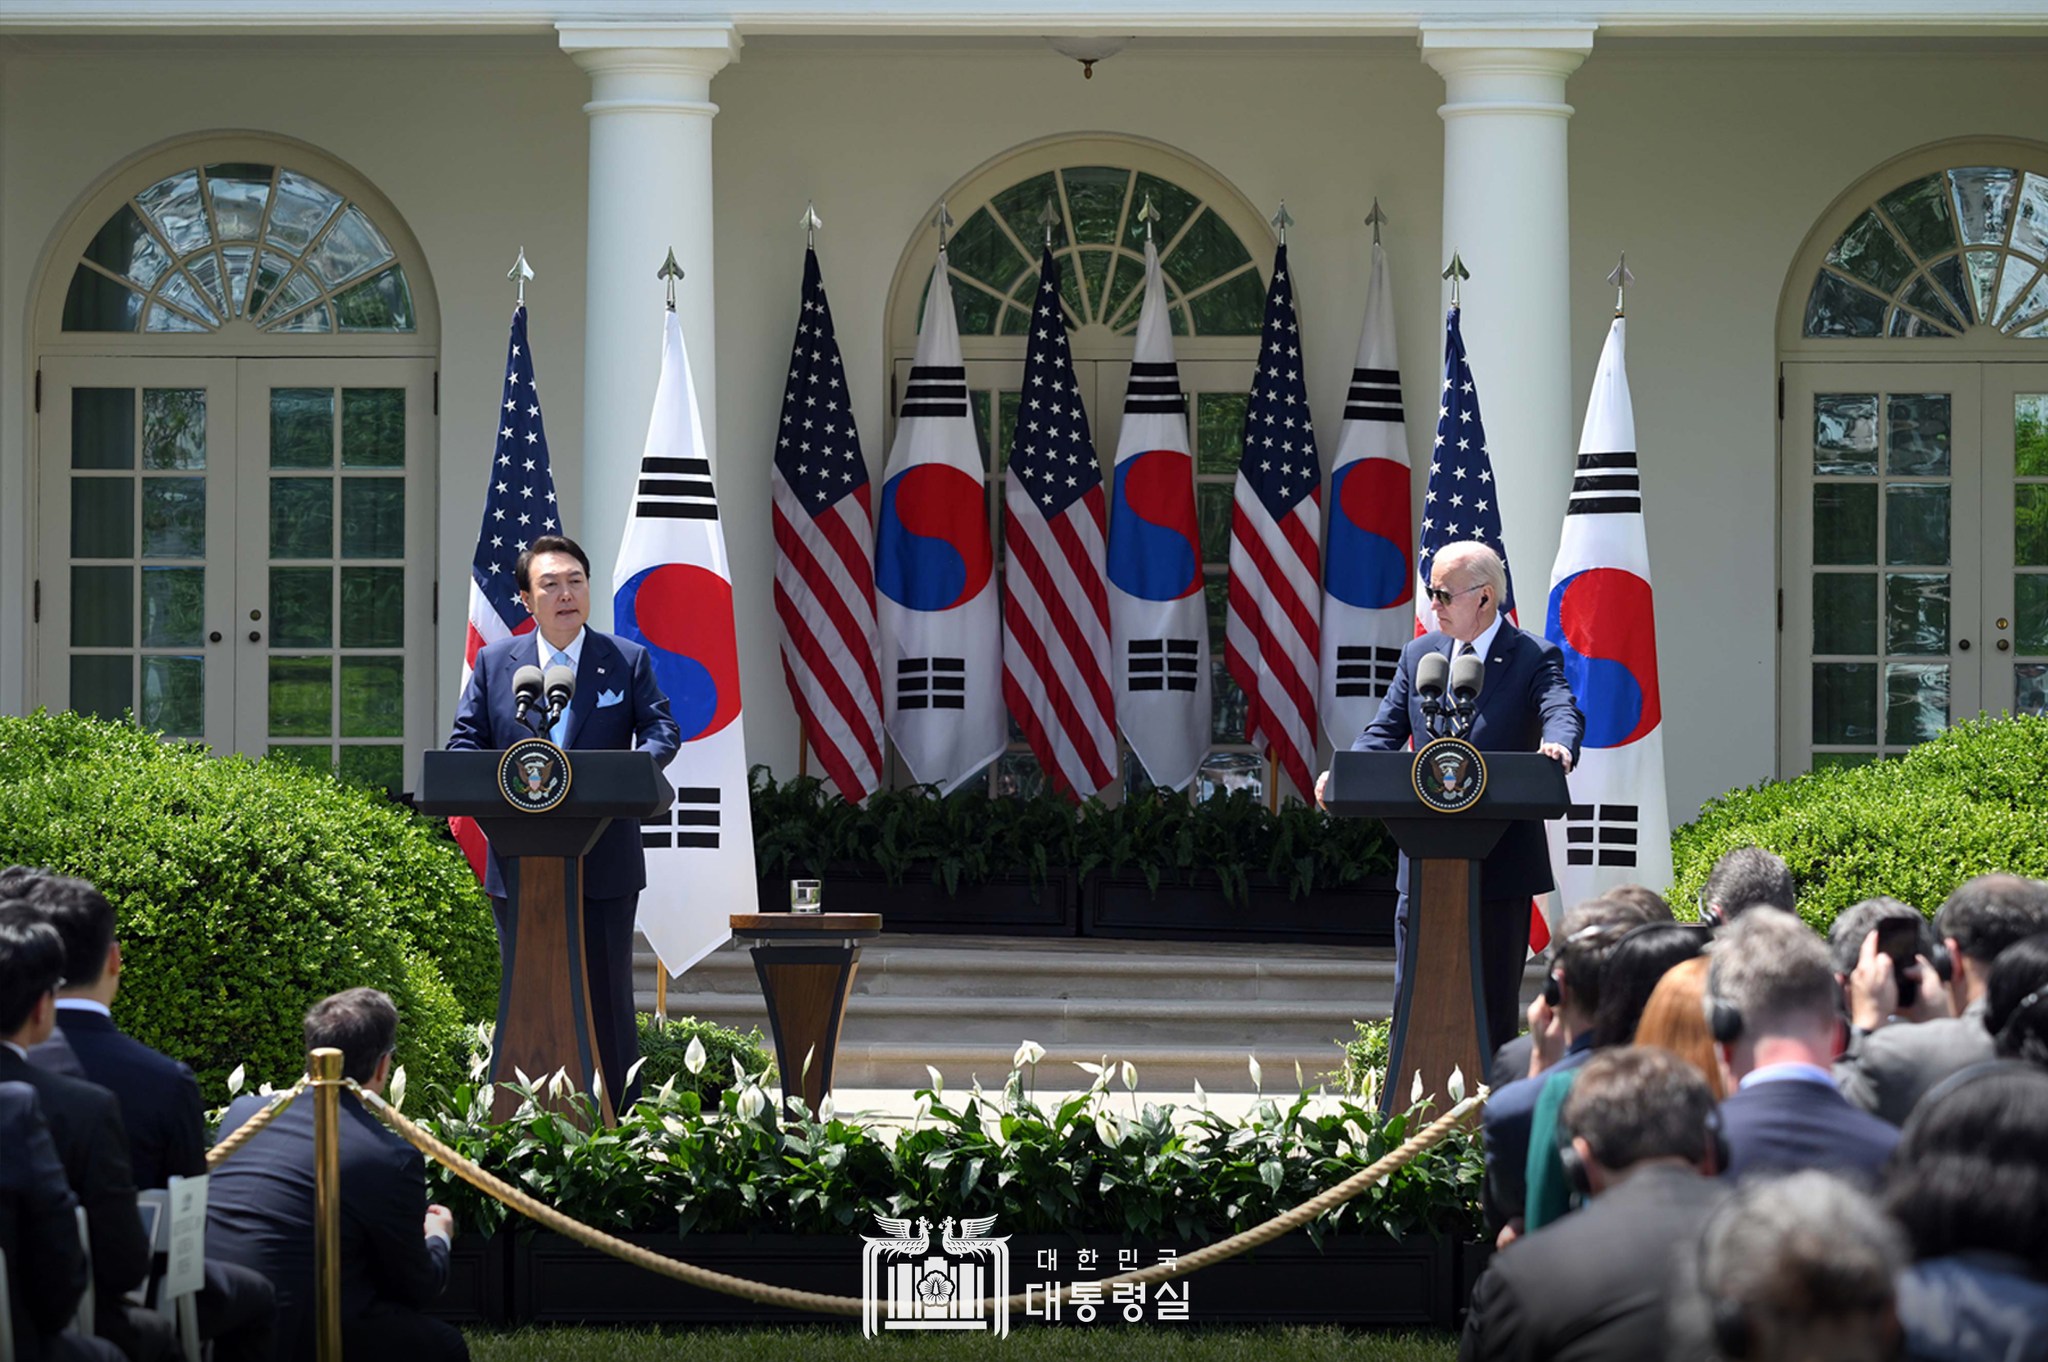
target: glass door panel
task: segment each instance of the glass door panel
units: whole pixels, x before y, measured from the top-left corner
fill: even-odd
[[[2048,365],[1996,364],[1985,366],[1984,606],[1986,639],[1984,707],[1991,712],[2048,714]]]
[[[230,675],[236,444],[233,362],[65,360],[46,363],[41,431],[44,463],[42,605],[39,692],[45,702],[115,719],[131,712],[142,726],[174,737],[203,740],[224,751],[233,748],[233,681]]]

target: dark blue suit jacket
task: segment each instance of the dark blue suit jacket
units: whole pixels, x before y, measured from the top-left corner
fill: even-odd
[[[587,629],[579,661],[575,694],[569,706],[564,748],[641,750],[653,753],[659,766],[665,768],[680,747],[680,735],[645,648],[629,640]],[[533,726],[514,721],[516,703],[512,678],[518,667],[539,665],[536,631],[491,643],[479,652],[471,678],[463,694],[447,746],[449,750],[498,750],[547,730],[545,708],[528,712]],[[645,888],[646,878],[641,828],[633,819],[617,819],[583,859],[583,893],[587,899],[623,898]],[[488,858],[486,889],[493,897],[506,895],[495,850]]]
[[[187,1177],[205,1175],[206,1130],[203,1102],[192,1069],[124,1034],[111,1019],[95,1011],[59,1006],[57,1013],[58,1028],[49,1041],[30,1050],[31,1063],[54,1072],[71,1074],[112,1092],[117,1099],[128,1138],[135,1187],[141,1189],[166,1188],[170,1176]]]
[[[1497,1226],[1524,1213],[1526,1194],[1526,1173],[1535,1109],[1549,1075],[1582,1067],[1593,1055],[1591,1031],[1573,1041],[1560,1061],[1533,1077],[1525,1075],[1496,1087],[1482,1112],[1483,1149],[1486,1172],[1482,1203],[1490,1221]]]
[[[1546,740],[1566,748],[1577,762],[1584,723],[1564,673],[1561,650],[1543,638],[1504,622],[1494,637],[1469,739],[1480,751],[1533,752]],[[1428,730],[1413,681],[1419,659],[1430,651],[1449,657],[1455,641],[1440,631],[1430,631],[1403,648],[1396,677],[1377,714],[1351,746],[1356,751],[1394,751]],[[1488,902],[1531,897],[1554,888],[1543,824],[1532,821],[1513,823],[1481,866],[1481,899]],[[1401,858],[1401,889],[1406,890],[1407,861]]]
[[[271,1280],[277,1291],[277,1355],[280,1360],[313,1358],[314,1234],[313,1104],[309,1094],[296,1102],[214,1171],[208,1185],[207,1255],[254,1270]],[[428,1203],[422,1156],[372,1116],[352,1093],[340,1096],[341,1286],[343,1320],[358,1318],[376,1302],[420,1309],[446,1289],[449,1269],[448,1249],[441,1240],[425,1238],[423,1221]],[[269,1100],[253,1095],[236,1099],[221,1123],[222,1138],[238,1129]]]
[[[1789,1172],[1812,1168],[1837,1173],[1870,1188],[1876,1185],[1901,1135],[1896,1127],[1852,1105],[1829,1084],[1799,1080],[1780,1080],[1744,1087],[1723,1100],[1720,1111],[1729,1151],[1728,1177]]]
[[[23,1082],[0,1082],[0,1252],[5,1252],[16,1358],[23,1362],[36,1362],[47,1355],[49,1338],[68,1326],[88,1282],[88,1267],[75,1230],[75,1201],[35,1091]]]

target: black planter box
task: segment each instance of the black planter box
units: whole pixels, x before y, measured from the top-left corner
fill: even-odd
[[[512,1322],[508,1300],[516,1236],[506,1229],[487,1237],[472,1232],[458,1235],[451,1248],[449,1281],[445,1292],[426,1307],[427,1313],[457,1325],[503,1326]]]
[[[874,865],[834,864],[822,876],[825,909],[832,912],[871,912],[883,914],[885,932],[898,933],[1073,937],[1077,934],[1077,897],[1073,874],[1063,867],[1051,870],[1044,882],[1034,886],[1026,875],[1002,875],[976,885],[964,885],[953,897],[931,879],[928,867],[912,867],[902,884],[890,884]],[[760,912],[787,912],[789,908],[788,880],[791,876],[759,881]]]
[[[1188,1276],[1188,1324],[1336,1324],[1390,1328],[1456,1328],[1487,1248],[1418,1234],[1400,1242],[1382,1237],[1330,1236],[1320,1249],[1299,1232]],[[511,1235],[510,1268],[509,1317],[499,1322],[518,1325],[613,1324],[773,1324],[817,1322],[855,1326],[845,1317],[798,1313],[686,1285],[552,1234]],[[858,1299],[862,1286],[860,1235],[630,1235],[629,1241],[670,1258],[755,1281]],[[1200,1245],[1128,1244],[1118,1236],[1015,1236],[1010,1239],[1010,1290],[1017,1294],[1034,1285],[1098,1279],[1157,1263],[1163,1246],[1187,1255]],[[1106,1299],[1092,1321],[1081,1319],[1070,1302],[1057,1322],[1013,1310],[1010,1326],[1054,1322],[1071,1327],[1103,1327],[1125,1322],[1117,1307]],[[1076,1253],[1085,1248],[1097,1254],[1092,1268],[1081,1267]],[[1143,1319],[1150,1322],[1155,1304],[1148,1298]],[[1136,1255],[1120,1267],[1119,1252]]]
[[[1371,876],[1353,889],[1315,891],[1296,899],[1289,896],[1286,885],[1263,876],[1249,877],[1249,898],[1232,904],[1225,898],[1219,880],[1205,874],[1189,884],[1163,875],[1156,893],[1148,889],[1143,875],[1130,872],[1093,872],[1082,885],[1080,935],[1109,938],[1332,944],[1391,948],[1397,893],[1393,876]]]

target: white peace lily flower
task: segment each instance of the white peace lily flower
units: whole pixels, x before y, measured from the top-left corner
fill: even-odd
[[[944,1080],[939,1070],[929,1064],[926,1066],[933,1092],[942,1095],[944,1091]]]
[[[1084,1061],[1074,1061],[1075,1065],[1094,1076],[1099,1078],[1105,1071],[1103,1065]]]
[[[240,1093],[245,1081],[245,1065],[238,1065],[230,1074],[227,1079],[227,1089],[231,1097]]]
[[[1411,1086],[1410,1099],[1410,1106],[1418,1105],[1423,1101],[1424,1095],[1423,1079],[1420,1070],[1416,1069]]]
[[[1026,1039],[1019,1046],[1013,1057],[1013,1068],[1021,1068],[1034,1065],[1042,1060],[1046,1053],[1043,1047],[1034,1041]]]
[[[747,1076],[737,1055],[730,1056],[734,1075],[733,1086],[744,1086],[747,1082]]]
[[[648,1057],[643,1055],[628,1068],[625,1079],[628,1089],[638,1077]]]
[[[807,1076],[810,1068],[815,1058],[815,1045],[808,1047],[800,1069],[800,1081]]]
[[[750,1085],[743,1090],[738,1100],[738,1111],[743,1118],[751,1120],[759,1116],[768,1107],[768,1101],[764,1093],[757,1087]]]
[[[567,1096],[572,1089],[570,1082],[566,1074],[566,1067],[562,1066],[549,1078],[547,1086],[550,1097],[559,1099]],[[598,1077],[601,1084],[601,1074]]]
[[[821,1121],[831,1121],[835,1113],[835,1105],[832,1097],[828,1092],[822,1100],[818,1109],[817,1117]]]
[[[923,1120],[930,1114],[931,1106],[929,1098],[921,1097],[916,1102],[913,1115],[913,1124],[911,1128],[913,1133],[920,1128]]]
[[[401,1065],[396,1067],[391,1076],[389,1087],[389,1105],[395,1110],[402,1110],[407,1086],[407,1076],[405,1067]]]
[[[1198,1106],[1205,1110],[1208,1106],[1208,1096],[1197,1078],[1193,1085],[1194,1096]]]
[[[1297,1090],[1305,1089],[1305,1082],[1301,1065],[1298,1059],[1294,1061],[1294,1069],[1297,1081]]]
[[[1447,1082],[1447,1089],[1452,1103],[1461,1102],[1465,1098],[1466,1083],[1461,1066],[1455,1066]]]
[[[1256,1091],[1262,1091],[1262,1069],[1255,1055],[1248,1055],[1248,1069]]]
[[[1105,1107],[1096,1114],[1096,1123],[1098,1134],[1106,1147],[1114,1148],[1121,1142],[1122,1134],[1120,1126],[1115,1116]]]
[[[1137,1084],[1137,1072],[1135,1066],[1131,1061],[1125,1060],[1121,1066],[1123,1082],[1127,1090],[1134,1091]]]
[[[707,1054],[700,1037],[693,1036],[686,1048],[684,1059],[684,1068],[694,1076],[701,1074],[707,1062]]]

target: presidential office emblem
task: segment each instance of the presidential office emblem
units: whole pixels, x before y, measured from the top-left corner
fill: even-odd
[[[1483,758],[1478,750],[1467,741],[1453,737],[1442,737],[1431,741],[1417,751],[1412,768],[1413,784],[1419,799],[1428,809],[1445,814],[1463,812],[1477,803],[1485,790],[1487,775]]]
[[[991,1333],[1000,1338],[1009,1334],[1009,1238],[992,1236],[995,1216],[961,1219],[957,1236],[953,1217],[944,1219],[935,1245],[928,1218],[895,1218],[876,1214],[883,1237],[863,1237],[863,1335],[874,1338],[880,1330],[936,1330]]]
[[[499,789],[509,805],[522,812],[533,813],[547,812],[560,805],[570,789],[572,773],[566,753],[551,741],[534,736],[519,742],[504,751],[498,773]]]

